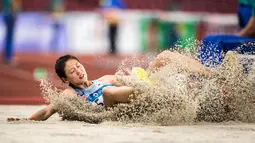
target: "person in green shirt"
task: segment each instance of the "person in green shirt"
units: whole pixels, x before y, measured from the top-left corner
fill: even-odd
[[[3,17],[4,23],[6,27],[5,38],[3,47],[4,47],[3,55],[3,59],[4,63],[8,64],[12,64],[14,62],[13,59],[13,41],[15,30],[16,17],[18,13],[20,10],[21,4],[21,0],[4,0],[2,1],[3,7]]]
[[[255,45],[251,43],[255,43],[255,0],[238,0],[239,5],[238,8],[238,18],[240,31],[235,35],[219,35],[207,36],[203,39],[199,49],[197,58],[201,61],[201,63],[209,67],[216,67],[221,64],[224,58],[226,52],[231,51],[236,51],[240,54],[249,54],[254,55],[255,53]]]

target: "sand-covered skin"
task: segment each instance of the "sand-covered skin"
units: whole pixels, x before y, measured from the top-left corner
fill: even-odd
[[[255,139],[255,124],[248,124],[233,122],[217,124],[203,123],[192,125],[166,126],[153,126],[137,124],[119,124],[115,122],[105,122],[101,124],[89,124],[84,122],[72,121],[63,121],[56,115],[53,116],[48,120],[44,122],[27,121],[11,122],[7,122],[6,118],[11,116],[22,117],[27,117],[44,106],[0,106],[0,139],[1,143],[46,143],[44,142],[53,143],[87,142],[95,143],[97,142],[112,143],[136,142],[143,143],[158,143],[181,142],[185,143],[190,142],[196,143],[199,142],[213,142],[236,143],[244,142],[245,143],[252,143]]]

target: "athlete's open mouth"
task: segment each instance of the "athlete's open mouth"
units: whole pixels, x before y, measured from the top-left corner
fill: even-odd
[[[83,79],[84,78],[84,74],[83,74],[78,78]]]

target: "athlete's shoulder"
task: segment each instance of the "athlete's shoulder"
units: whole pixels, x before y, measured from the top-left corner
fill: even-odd
[[[68,88],[70,87],[66,88],[63,92],[63,94],[75,94],[75,90],[72,88]]]

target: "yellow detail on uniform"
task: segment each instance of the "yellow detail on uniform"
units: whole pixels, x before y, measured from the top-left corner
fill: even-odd
[[[146,82],[150,85],[153,86],[154,85],[153,81],[149,78],[147,73],[146,70],[142,69],[144,68],[137,67],[133,67],[132,70],[132,74],[133,74],[137,77]]]

